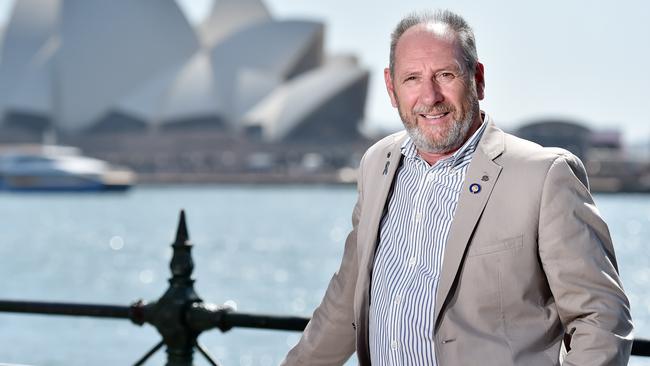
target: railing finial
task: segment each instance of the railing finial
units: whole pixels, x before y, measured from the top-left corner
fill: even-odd
[[[176,243],[179,244],[187,242],[189,239],[189,237],[186,224],[185,214],[185,210],[181,208],[180,213],[179,222],[178,224],[176,236]]]

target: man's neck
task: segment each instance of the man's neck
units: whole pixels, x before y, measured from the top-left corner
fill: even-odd
[[[458,150],[458,148],[454,150],[446,153],[439,154],[427,152],[422,150],[418,149],[418,155],[431,166],[432,166],[438,162],[438,161],[453,155],[454,152]]]

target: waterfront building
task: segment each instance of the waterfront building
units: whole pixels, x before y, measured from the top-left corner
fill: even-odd
[[[561,120],[544,120],[525,124],[513,132],[520,137],[533,141],[543,146],[563,148],[572,152],[582,160],[588,173],[591,191],[599,192],[650,192],[650,161],[646,158],[632,155],[623,147],[621,133],[616,130],[593,130],[578,122]]]
[[[328,55],[324,49],[325,24],[314,20],[274,18],[261,0],[221,0],[216,2],[204,21],[196,26],[190,24],[174,1],[86,0],[17,0],[1,41],[0,56],[0,142],[39,142],[44,132],[55,132],[58,142],[82,148],[87,154],[133,168],[139,173],[142,181],[321,180],[329,181],[350,180],[360,154],[372,141],[360,135],[359,128],[363,122],[369,72],[361,66],[354,55]]]

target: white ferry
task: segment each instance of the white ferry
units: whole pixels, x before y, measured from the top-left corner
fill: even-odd
[[[76,147],[53,145],[6,145],[0,147],[0,190],[17,191],[123,191],[131,187],[135,182],[135,173],[129,169],[117,167],[98,159],[82,156],[81,151]]]

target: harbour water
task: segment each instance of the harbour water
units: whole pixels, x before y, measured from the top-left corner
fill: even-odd
[[[190,237],[194,245],[196,290],[204,300],[216,303],[233,301],[242,312],[309,316],[320,300],[331,275],[337,268],[346,234],[350,227],[350,215],[356,194],[352,186],[185,186],[145,187],[123,194],[0,194],[2,244],[0,248],[0,298],[127,305],[138,299],[155,300],[165,291],[169,274],[168,264],[180,208],[186,209]],[[0,313],[0,362],[40,365],[131,365],[160,340],[156,331],[150,326],[137,327],[126,320],[114,320]],[[650,338],[650,255],[645,247],[650,234],[650,195],[619,195],[596,195],[597,204],[610,226],[625,287],[630,296],[637,337]],[[224,334],[217,330],[204,333],[199,340],[222,365],[260,366],[275,365],[300,336],[293,332],[236,329]],[[164,365],[164,353],[160,351],[146,365]],[[633,358],[631,365],[650,365],[650,359]],[[195,365],[208,365],[197,353]]]

